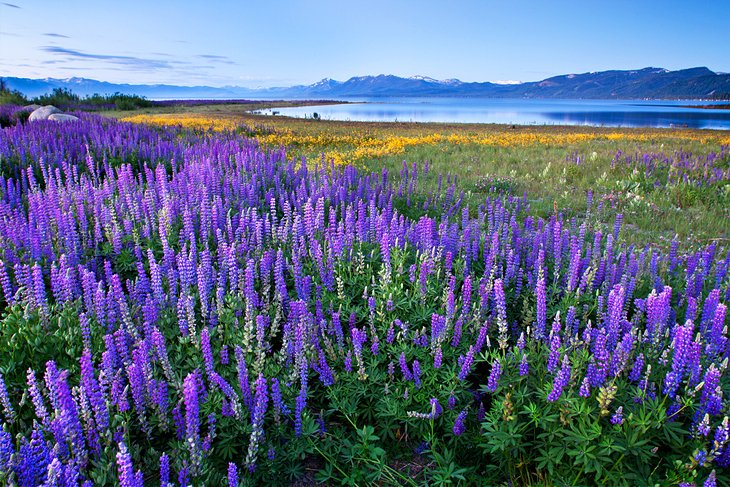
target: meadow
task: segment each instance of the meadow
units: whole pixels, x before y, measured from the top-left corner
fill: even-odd
[[[0,130],[0,285],[3,309],[0,327],[0,482],[10,485],[306,485],[316,481],[331,485],[724,485],[730,481],[730,428],[727,399],[730,202],[730,136],[708,131],[416,124],[356,124],[248,115],[236,104],[124,112],[122,121],[85,113],[76,123],[22,123]]]
[[[516,126],[478,124],[392,123],[343,122],[260,116],[248,113],[254,105],[236,104],[145,110],[133,115],[122,112],[112,114],[128,121],[172,125],[201,129],[228,129],[255,138],[266,147],[286,146],[291,156],[330,161],[338,165],[352,164],[370,172],[384,167],[391,171],[399,171],[404,161],[429,166],[433,176],[424,182],[426,190],[436,189],[439,175],[455,178],[467,201],[478,206],[486,193],[527,196],[534,212],[548,218],[556,205],[563,213],[573,216],[584,215],[589,192],[603,200],[608,212],[623,213],[625,223],[631,230],[630,243],[666,246],[676,236],[684,242],[704,243],[730,238],[730,188],[728,182],[730,135],[723,131],[668,129],[625,129],[594,127]]]

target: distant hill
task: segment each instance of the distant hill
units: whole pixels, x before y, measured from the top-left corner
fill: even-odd
[[[118,84],[78,77],[63,79],[46,78],[42,79],[33,79],[9,77],[4,77],[5,82],[10,89],[18,90],[28,97],[33,97],[49,93],[56,88],[68,89],[81,96],[97,94],[104,95],[119,93],[123,94],[144,96],[148,98],[236,98],[238,87],[233,90],[203,86],[189,87],[159,84],[153,85]]]
[[[466,97],[580,99],[685,99],[730,98],[730,73],[716,73],[705,67],[699,67],[674,71],[650,67],[638,70],[617,70],[556,76],[539,81],[513,84],[500,84],[488,82],[464,82],[455,79],[437,80],[422,76],[406,78],[390,75],[353,77],[343,82],[326,78],[311,85],[274,88],[254,89],[233,86],[220,88],[203,86],[144,85],[116,84],[81,78],[57,79],[32,79],[8,77],[4,78],[7,85],[29,96],[35,96],[48,93],[55,88],[66,88],[82,96],[94,94],[134,94],[151,98],[201,98],[220,99],[251,98],[310,98],[397,97],[422,97],[443,96]]]

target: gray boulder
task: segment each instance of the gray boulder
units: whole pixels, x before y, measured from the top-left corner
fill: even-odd
[[[29,117],[29,121],[47,120],[51,114],[56,114],[61,113],[61,110],[51,105],[43,106],[34,110]]]
[[[25,111],[32,112],[39,108],[41,108],[41,105],[35,104],[31,104],[23,107],[22,110]]]
[[[77,117],[72,115],[60,113],[55,113],[48,116],[48,120],[51,121],[77,121],[80,119]]]

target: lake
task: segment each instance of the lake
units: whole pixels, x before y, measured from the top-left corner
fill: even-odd
[[[301,118],[311,118],[315,112],[323,119],[344,121],[486,123],[532,125],[580,125],[622,127],[682,127],[704,129],[730,130],[730,109],[718,109],[687,108],[682,105],[706,105],[714,103],[705,101],[631,100],[565,100],[519,99],[445,98],[372,98],[343,100],[354,102],[346,104],[280,108],[272,109],[282,115]],[[272,114],[272,110],[263,110],[258,113]]]

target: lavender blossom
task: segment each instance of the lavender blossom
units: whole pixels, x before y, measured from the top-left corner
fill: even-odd
[[[499,378],[500,378],[502,371],[501,362],[497,359],[495,359],[492,364],[492,366],[486,387],[488,391],[493,393],[497,390]]]

